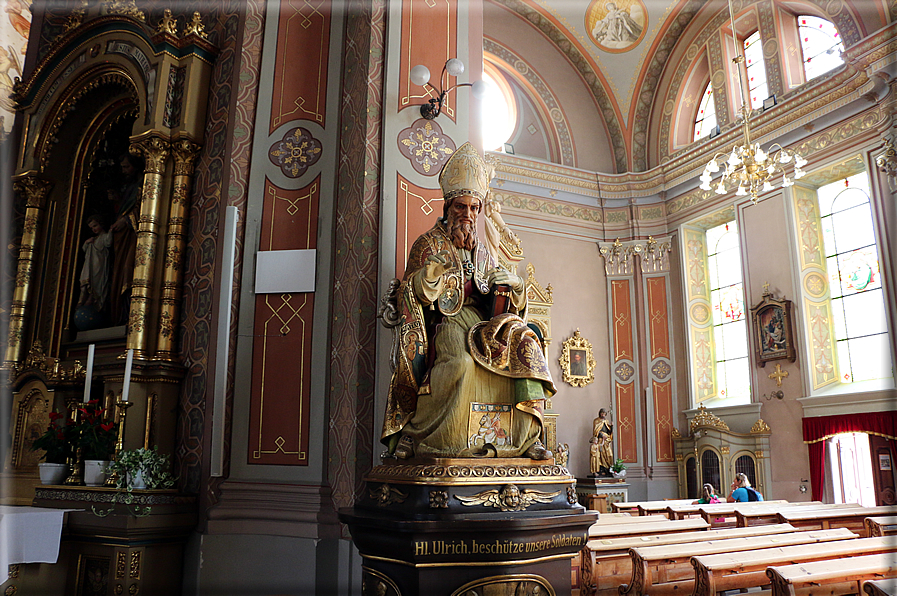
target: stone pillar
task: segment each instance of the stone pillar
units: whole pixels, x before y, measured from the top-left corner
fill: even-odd
[[[181,298],[183,277],[183,255],[186,244],[186,217],[189,204],[195,160],[200,150],[199,145],[187,139],[181,139],[173,143],[174,175],[163,264],[163,276],[160,313],[158,329],[158,344],[155,355],[157,360],[172,361],[176,359],[177,347],[175,340],[177,323],[179,318],[179,302]]]
[[[127,333],[127,347],[134,350],[135,358],[144,359],[150,357],[149,350],[148,316],[153,303],[152,288],[158,241],[159,214],[161,205],[163,174],[170,149],[169,141],[156,136],[149,136],[132,143],[130,151],[135,154],[142,154],[146,162],[143,185],[142,198],[137,233],[137,241]]]
[[[39,178],[36,172],[31,171],[15,177],[13,181],[15,192],[26,199],[26,211],[22,238],[19,252],[15,285],[10,309],[8,339],[6,354],[4,360],[6,366],[21,360],[24,340],[25,324],[28,307],[28,303],[32,293],[32,277],[34,257],[47,196],[52,185],[50,181]]]

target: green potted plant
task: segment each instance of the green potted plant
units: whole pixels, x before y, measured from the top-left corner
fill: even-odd
[[[32,442],[31,449],[35,451],[41,450],[45,452],[40,458],[44,460],[38,464],[40,476],[42,484],[62,484],[68,472],[68,459],[74,455],[74,443],[75,427],[74,422],[58,412],[53,411],[49,413],[50,422],[45,433]]]
[[[76,426],[77,436],[77,444],[81,451],[81,455],[84,462],[84,481],[87,486],[101,486],[105,481],[108,463],[114,452],[117,435],[117,424],[106,420],[106,410],[99,404],[99,400],[91,400],[78,409],[79,413],[79,420]]]
[[[150,449],[142,448],[120,452],[109,468],[119,474],[118,488],[137,489],[153,489],[170,488],[174,486],[174,480],[168,471],[169,467],[169,456],[158,452],[158,447]]]
[[[611,470],[615,478],[625,478],[626,474],[626,467],[622,459],[618,458],[611,467]]]

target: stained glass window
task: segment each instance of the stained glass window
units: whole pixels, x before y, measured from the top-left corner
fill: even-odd
[[[817,189],[832,305],[832,323],[834,328],[841,381],[845,383],[888,378],[892,376],[890,351],[877,248],[873,226],[869,192],[869,181],[865,171]]]
[[[710,229],[706,232],[708,252],[708,276],[710,281],[716,367],[717,398],[736,401],[747,404],[750,399],[750,381],[747,331],[737,223],[733,221]]]
[[[801,16],[797,18],[803,58],[805,76],[808,81],[834,69],[844,63],[841,57],[844,47],[838,32],[834,25],[829,21],[813,16]]]
[[[717,126],[717,121],[714,102],[712,83],[708,83],[706,88],[702,94],[695,122],[693,140],[697,140],[704,137],[708,136],[713,129]]]
[[[769,95],[763,55],[762,44],[759,32],[758,30],[744,40],[743,45],[748,87],[750,96],[751,108],[756,109],[762,107],[762,103]]]

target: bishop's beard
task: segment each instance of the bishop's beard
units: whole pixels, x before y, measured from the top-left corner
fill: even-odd
[[[456,220],[450,223],[450,236],[455,247],[461,249],[466,249],[472,252],[475,247],[477,238],[476,235],[476,229],[475,224]]]

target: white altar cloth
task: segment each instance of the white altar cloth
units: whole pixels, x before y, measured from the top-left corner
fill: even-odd
[[[4,576],[10,564],[27,563],[55,563],[58,557],[65,512],[72,510],[19,506],[0,506],[0,571]]]

